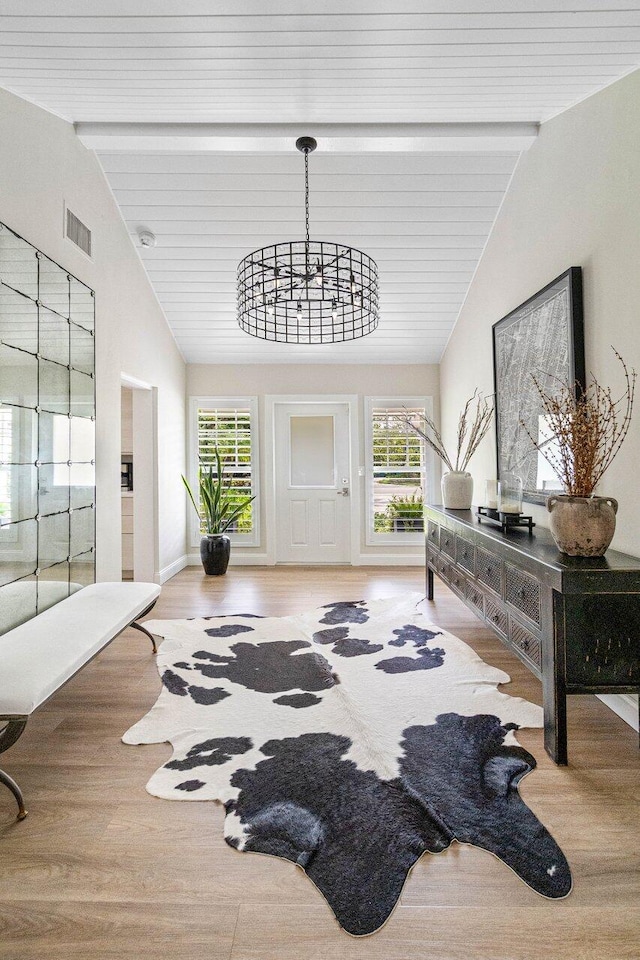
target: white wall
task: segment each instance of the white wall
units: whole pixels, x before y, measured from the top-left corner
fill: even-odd
[[[265,395],[358,395],[360,424],[364,423],[364,396],[433,396],[436,423],[439,417],[439,373],[437,365],[336,365],[324,364],[297,366],[288,364],[212,365],[191,365],[187,366],[187,391],[189,396],[259,396],[259,406],[261,477],[264,477],[264,460],[267,438],[265,434]],[[369,546],[364,543],[365,531],[363,515],[361,527],[360,554],[371,559],[387,554],[401,555],[416,562],[424,563],[424,548],[420,546]],[[265,554],[268,547],[263,523],[260,548],[234,548],[232,556],[237,560]],[[360,463],[365,464],[364,436],[361,429]],[[261,493],[261,515],[265,517],[265,491],[263,482]],[[364,478],[360,478],[362,501],[364,505]]]
[[[640,371],[640,72],[635,73],[543,125],[536,143],[521,158],[441,363],[442,424],[446,437],[453,438],[460,406],[476,385],[486,392],[493,391],[491,325],[573,264],[583,267],[586,356],[587,368],[602,382],[622,391],[619,366],[610,348],[613,343],[628,363]],[[631,432],[597,492],[618,498],[620,505],[613,548],[640,556],[640,498],[638,494],[638,466],[640,462],[640,402]],[[476,502],[480,502],[484,479],[495,476],[494,437],[480,449],[471,466],[476,482]],[[545,508],[534,508],[536,522],[546,525]]]
[[[537,141],[520,160],[441,363],[442,423],[446,438],[453,438],[461,404],[476,386],[489,393],[493,391],[491,325],[572,265],[583,267],[586,356],[587,369],[603,382],[622,389],[619,366],[611,349],[612,343],[630,364],[640,369],[640,70],[543,125]],[[614,548],[640,556],[640,500],[637,482],[637,466],[640,461],[640,401],[632,429],[620,454],[601,484],[600,494],[615,496],[620,503]],[[480,500],[486,478],[495,477],[495,437],[489,438],[470,465],[476,481],[475,503]],[[545,508],[536,509],[536,520],[546,525]]]
[[[72,125],[0,89],[0,219],[96,291],[97,480],[97,558],[99,579],[120,579],[120,378],[122,372],[158,387],[159,451],[159,567],[167,567],[185,553],[185,502],[179,473],[184,469],[185,431],[185,366],[94,154],[79,143]],[[93,262],[62,235],[64,202],[93,231]]]
[[[121,392],[121,454],[133,454],[133,394],[131,388],[122,387]]]

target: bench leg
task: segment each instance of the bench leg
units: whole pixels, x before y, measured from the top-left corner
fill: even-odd
[[[27,814],[27,810],[25,809],[23,795],[17,784],[10,776],[0,769],[0,783],[4,784],[11,792],[14,796],[18,805],[18,811],[17,820],[20,821],[26,818]]]
[[[0,723],[6,720],[6,724],[0,731],[0,753],[4,752],[16,742],[22,733],[26,726],[27,718],[0,718]],[[18,821],[23,820],[27,815],[21,790],[16,783],[10,776],[0,769],[0,783],[5,785],[11,792],[15,798],[18,805]]]
[[[130,627],[138,630],[147,636],[151,640],[153,652],[154,654],[157,653],[157,645],[154,636],[142,625],[135,621],[130,624]]]

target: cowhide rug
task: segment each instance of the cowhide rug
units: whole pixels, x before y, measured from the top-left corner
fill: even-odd
[[[571,892],[571,876],[567,861],[554,840],[521,799],[516,786],[535,766],[535,759],[518,745],[513,732],[520,726],[542,727],[540,707],[498,691],[497,686],[510,680],[507,674],[483,662],[464,642],[434,626],[416,610],[416,597],[398,599],[332,603],[303,615],[284,618],[229,617],[146,622],[148,628],[165,639],[157,658],[164,686],[155,705],[122,739],[129,744],[172,742],[174,756],[152,776],[146,788],[155,796],[171,799],[221,801],[226,807],[225,838],[233,848],[283,857],[301,866],[325,897],[343,928],[353,935],[371,934],[386,921],[398,900],[409,870],[424,852],[440,853],[455,840],[489,850],[543,897],[560,898]]]

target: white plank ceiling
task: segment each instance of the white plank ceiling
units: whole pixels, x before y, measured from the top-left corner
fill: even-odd
[[[343,156],[314,154],[310,157],[311,237],[346,243],[364,250],[377,261],[380,273],[381,319],[377,332],[355,343],[306,347],[263,343],[238,330],[235,315],[235,279],[238,260],[259,246],[304,237],[303,158],[292,146],[290,156],[259,156],[168,154],[102,154],[101,159],[130,229],[149,226],[159,238],[156,248],[141,251],[147,270],[186,359],[191,362],[301,361],[438,362],[516,160],[514,155]]]
[[[302,123],[312,136],[315,124],[541,122],[636,68],[640,62],[640,0],[548,0],[543,5],[527,0],[308,0],[146,0],[103,0],[95,6],[76,0],[3,0],[0,39],[0,85],[74,122],[111,123]],[[440,357],[517,160],[515,152],[413,153],[322,153],[322,143],[311,159],[311,237],[352,244],[377,259],[381,278],[381,322],[377,332],[359,343],[307,348],[262,343],[237,330],[235,318],[235,267],[243,255],[264,244],[300,238],[303,233],[302,158],[292,149],[290,154],[143,151],[103,151],[99,155],[133,237],[143,227],[157,235],[157,247],[142,251],[143,261],[185,358],[191,362],[436,362]]]

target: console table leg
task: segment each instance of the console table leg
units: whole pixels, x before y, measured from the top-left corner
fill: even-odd
[[[554,762],[558,765],[568,765],[567,734],[566,692],[563,678],[557,675],[553,676],[555,671],[551,670],[543,675],[544,743],[546,751]]]
[[[432,602],[434,598],[434,575],[432,569],[427,565],[427,599]]]

